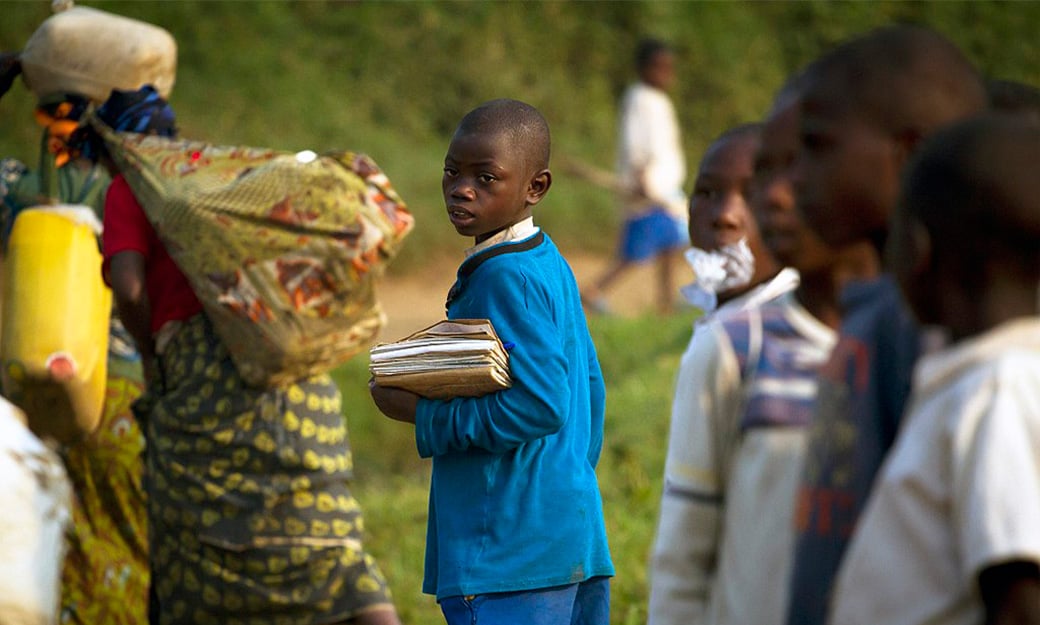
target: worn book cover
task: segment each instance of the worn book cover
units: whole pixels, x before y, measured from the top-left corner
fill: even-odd
[[[376,345],[370,351],[370,371],[378,384],[406,389],[427,398],[476,397],[506,388],[511,385],[507,351],[497,335],[491,322],[486,319],[458,319],[440,321],[396,342]]]

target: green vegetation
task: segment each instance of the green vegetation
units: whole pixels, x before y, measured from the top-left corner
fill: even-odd
[[[555,187],[538,218],[558,241],[600,251],[611,249],[617,217],[608,192],[568,176],[559,167],[565,156],[606,168],[612,167],[617,97],[631,78],[631,52],[639,37],[650,32],[678,45],[680,83],[675,94],[689,160],[692,164],[710,140],[727,127],[760,117],[784,77],[841,38],[895,20],[925,23],[940,29],[961,45],[988,75],[1040,84],[1040,38],[1036,38],[1040,2],[833,2],[813,0],[794,2],[425,2],[243,1],[107,2],[80,0],[84,4],[159,24],[175,35],[179,46],[179,74],[172,98],[184,136],[218,142],[294,149],[361,149],[382,165],[417,215],[418,226],[395,268],[399,272],[459,245],[443,215],[438,182],[444,148],[456,121],[475,104],[494,97],[513,97],[531,102],[545,113],[553,130],[557,172]],[[19,84],[0,103],[0,154],[35,163],[39,132],[32,120],[32,96]],[[18,50],[50,12],[48,0],[2,3],[0,50]]]
[[[598,471],[611,547],[618,574],[612,585],[612,622],[629,625],[646,623],[648,550],[655,531],[675,372],[691,332],[691,317],[679,315],[666,319],[655,317],[628,319],[593,318],[591,328],[608,385],[605,443]],[[417,458],[412,427],[393,422],[378,414],[367,393],[367,359],[356,359],[336,372],[347,409],[356,466],[355,492],[365,512],[368,547],[379,558],[390,583],[404,621],[410,625],[434,625],[444,622],[433,599],[420,593],[424,551],[429,462]]]
[[[675,96],[690,164],[712,138],[727,127],[760,117],[785,77],[835,41],[895,19],[929,24],[956,40],[987,75],[1040,84],[1040,2],[832,2],[816,0],[793,2],[334,2],[325,0],[244,2],[181,0],[174,2],[80,2],[161,25],[174,34],[179,44],[179,76],[172,97],[184,136],[216,142],[295,149],[360,149],[380,162],[416,215],[417,227],[392,271],[402,272],[458,251],[460,241],[444,218],[438,183],[444,149],[457,118],[478,103],[494,97],[516,97],[538,106],[551,122],[557,166],[565,156],[610,169],[613,157],[617,98],[631,78],[631,51],[637,38],[650,32],[678,45],[680,82]],[[647,555],[654,529],[676,365],[690,332],[690,318],[594,319],[592,328],[608,383],[607,439],[599,471],[618,576],[613,587],[615,624],[645,623]],[[357,494],[367,514],[370,547],[383,564],[407,624],[422,625],[442,622],[433,600],[420,595],[429,464],[417,458],[411,428],[379,417],[367,394],[367,360],[359,358],[338,371],[356,452]],[[617,218],[609,192],[571,178],[558,168],[553,192],[539,210],[539,220],[564,248],[610,249]],[[39,131],[32,120],[33,97],[19,83],[0,103],[0,154],[36,163]],[[0,50],[18,50],[49,12],[48,0],[2,3]]]

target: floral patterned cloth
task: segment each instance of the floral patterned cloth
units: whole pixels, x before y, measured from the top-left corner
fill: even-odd
[[[83,440],[62,450],[62,455],[74,492],[71,527],[67,536],[68,550],[62,573],[61,623],[77,625],[142,625],[146,623],[149,580],[145,494],[142,485],[144,439],[130,406],[143,392],[143,383],[139,358],[128,342],[129,336],[117,320],[113,320],[110,335],[106,396],[102,416],[97,429]]]
[[[105,140],[109,150],[170,255],[189,280],[244,379],[254,385],[276,385],[331,369],[366,347],[385,321],[375,295],[375,285],[413,224],[413,218],[379,167],[364,154],[344,152],[319,156],[312,152],[291,153],[259,148],[215,146],[199,142],[114,132],[97,119],[91,122]]]
[[[391,607],[388,588],[376,563],[363,549],[361,511],[349,489],[352,461],[339,391],[326,373],[280,387],[258,388],[245,384],[205,313],[184,322],[160,357],[161,377],[134,408],[143,421],[148,445],[146,468],[152,561],[160,625],[315,625],[340,622],[360,612]]]

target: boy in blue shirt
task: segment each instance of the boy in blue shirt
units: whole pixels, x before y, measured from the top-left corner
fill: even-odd
[[[397,388],[369,385],[375,403],[388,418],[415,424],[419,455],[433,458],[424,591],[436,595],[449,625],[579,624],[606,625],[609,620],[609,577],[613,575],[595,470],[602,446],[605,388],[574,276],[550,238],[533,224],[531,212],[551,187],[548,125],[540,113],[526,103],[503,99],[483,104],[462,118],[445,156],[442,188],[449,219],[460,235],[475,237],[447,299],[448,318],[489,318],[503,341],[510,344],[511,387],[485,396],[430,400]]]

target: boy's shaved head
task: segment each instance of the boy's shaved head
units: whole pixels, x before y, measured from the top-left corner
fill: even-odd
[[[804,86],[807,100],[825,94],[831,97],[839,93],[843,105],[860,111],[894,134],[910,131],[919,137],[927,136],[939,126],[981,112],[987,106],[987,96],[981,76],[958,48],[940,34],[922,27],[901,25],[881,28],[842,44],[820,58],[807,69]]]
[[[954,245],[970,239],[991,239],[998,243],[1040,251],[1040,180],[1035,167],[1040,160],[1040,125],[1027,119],[1007,114],[988,114],[945,129],[925,144],[909,171],[904,187],[902,204],[905,210],[919,219],[939,245],[947,242]]]
[[[1036,315],[1037,287],[1040,282],[1040,176],[1036,176],[1036,163],[1040,161],[1040,126],[1021,115],[992,113],[943,128],[925,143],[909,166],[893,225],[893,235],[886,262],[899,280],[904,293],[921,322],[946,326],[955,338],[969,336],[1017,315]]]
[[[456,135],[478,132],[493,135],[506,134],[514,146],[523,153],[523,160],[531,173],[548,168],[550,153],[550,132],[546,120],[536,108],[523,102],[511,99],[497,99],[482,104],[464,116],[456,130]]]

